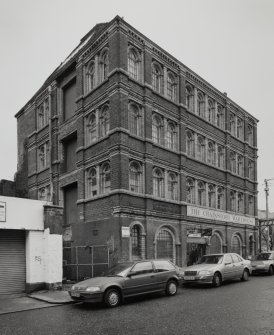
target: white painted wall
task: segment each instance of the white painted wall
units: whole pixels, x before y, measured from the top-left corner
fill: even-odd
[[[35,231],[28,231],[26,238],[26,282],[30,284],[41,283],[46,283],[50,284],[57,283],[62,283],[62,235],[49,234],[49,229],[47,229],[43,232]]]
[[[0,222],[0,229],[13,229],[36,230],[44,230],[44,206],[48,202],[38,200],[22,199],[23,198],[8,197],[0,196],[0,202],[4,202],[6,205],[6,222]]]

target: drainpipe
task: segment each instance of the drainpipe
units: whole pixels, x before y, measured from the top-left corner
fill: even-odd
[[[50,200],[53,204],[53,193],[54,195],[53,188],[53,179],[52,162],[52,126],[51,109],[52,111],[51,105],[52,99],[51,95],[52,93],[52,89],[50,85],[48,89],[49,93],[49,166],[50,184]]]

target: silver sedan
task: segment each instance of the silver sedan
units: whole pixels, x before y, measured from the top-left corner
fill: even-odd
[[[206,255],[201,258],[197,264],[182,269],[183,271],[183,284],[196,283],[209,283],[216,287],[220,286],[223,281],[227,280],[236,279],[240,279],[244,281],[247,281],[251,272],[251,264],[249,260],[245,260],[239,255],[235,253],[224,253],[220,254],[212,254]]]

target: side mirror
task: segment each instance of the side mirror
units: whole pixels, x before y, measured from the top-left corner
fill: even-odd
[[[130,271],[127,276],[130,278],[131,277],[137,274],[137,272],[135,271]]]
[[[225,265],[230,265],[231,263],[232,262],[229,262],[225,263]]]

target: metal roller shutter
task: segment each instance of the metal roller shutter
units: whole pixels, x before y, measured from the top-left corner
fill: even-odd
[[[26,267],[25,244],[25,232],[17,230],[10,230],[0,229],[0,294],[7,294],[20,293],[25,291],[26,273]]]

